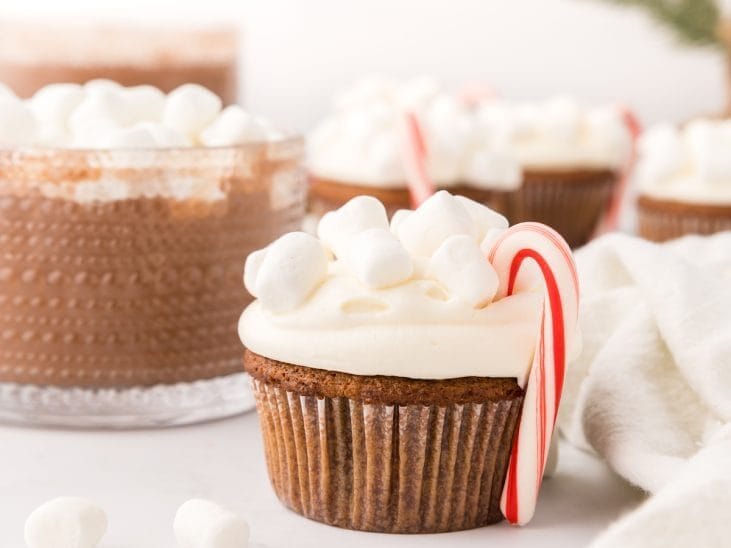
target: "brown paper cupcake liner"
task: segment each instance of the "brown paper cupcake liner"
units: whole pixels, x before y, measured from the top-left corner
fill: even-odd
[[[509,219],[511,224],[527,221],[537,221],[552,227],[564,237],[571,247],[578,247],[588,242],[601,222],[608,207],[618,180],[617,175],[611,170],[581,170],[553,171],[527,171],[524,175],[524,181],[522,187],[514,193],[508,204],[509,210],[503,212]]]
[[[521,189],[511,191],[483,189],[464,184],[449,187],[450,193],[463,195],[484,204],[505,215],[512,224],[525,221],[536,221],[549,225],[558,231],[572,247],[578,247],[589,241],[603,218],[618,182],[618,175],[611,170],[589,169],[526,171]],[[310,175],[309,211],[317,216],[338,208],[354,197],[362,194],[374,196],[385,204],[389,216],[399,209],[411,207],[408,190],[404,188],[379,188],[323,179]]]
[[[442,405],[392,405],[368,403],[345,397],[320,397],[288,390],[276,383],[253,378],[252,382],[262,429],[268,472],[276,494],[286,506],[308,518],[336,526],[366,531],[394,533],[435,533],[480,527],[503,520],[499,505],[514,433],[522,403],[522,396],[498,401]]]
[[[723,231],[731,230],[731,205],[713,205],[686,203],[640,196],[638,202],[638,219],[640,236],[649,240],[660,242],[691,234],[708,235]]]

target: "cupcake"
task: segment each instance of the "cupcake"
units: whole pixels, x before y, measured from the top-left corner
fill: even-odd
[[[0,240],[4,249],[0,262],[0,418],[77,425],[146,426],[178,423],[239,412],[254,402],[240,388],[244,383],[236,325],[240,311],[251,298],[238,291],[242,249],[252,251],[300,225],[304,213],[305,183],[301,175],[303,144],[298,137],[283,135],[236,105],[221,109],[221,99],[207,89],[190,83],[166,95],[151,85],[127,88],[107,80],[86,85],[62,84],[47,86],[25,101],[0,90]]]
[[[0,24],[0,80],[6,83],[21,97],[30,97],[43,86],[59,82],[83,83],[100,78],[113,80],[127,86],[150,84],[168,92],[185,83],[197,83],[219,95],[226,105],[236,103],[238,96],[238,33],[231,27],[210,27],[143,26],[112,24],[91,25],[70,21],[50,23],[6,21]]]
[[[245,347],[244,365],[251,378],[258,409],[270,479],[277,496],[289,508],[309,518],[339,527],[390,533],[431,533],[481,527],[504,519],[523,524],[532,514],[531,504],[547,455],[561,380],[555,381],[551,365],[532,366],[544,353],[535,351],[543,329],[544,295],[535,270],[519,268],[532,238],[543,232],[554,249],[551,260],[570,261],[568,248],[556,233],[534,223],[508,229],[507,219],[473,200],[440,190],[414,211],[401,211],[389,223],[384,205],[371,196],[356,197],[320,220],[317,237],[301,232],[289,233],[246,259],[244,283],[256,298],[239,319],[239,334]],[[555,347],[558,356],[574,338],[576,295],[573,291],[561,317],[567,322],[559,332],[570,334]],[[502,247],[513,237],[519,240],[517,259],[508,258]],[[540,439],[542,456],[524,463]],[[540,436],[533,431],[542,419],[545,427]],[[540,408],[549,415],[534,416]]]
[[[558,97],[538,103],[493,100],[482,103],[476,110],[476,132],[485,142],[486,147],[509,154],[522,168],[522,182],[518,190],[511,193],[505,213],[512,222],[537,221],[553,227],[575,248],[588,241],[604,219],[614,199],[621,199],[620,180],[631,158],[632,134],[620,109],[611,107],[582,108],[576,101],[567,97]]]
[[[515,189],[520,185],[520,169],[515,161],[473,141],[474,118],[467,104],[440,88],[438,84],[426,78],[400,83],[371,77],[359,83],[336,99],[332,111],[311,133],[308,140],[308,172],[310,184],[310,211],[317,217],[341,206],[357,195],[369,195],[381,200],[390,215],[398,209],[411,207],[412,201],[407,182],[409,177],[405,166],[403,126],[405,113],[413,113],[420,126],[428,153],[425,168],[428,176],[435,187],[449,190],[495,206],[494,199],[504,199],[501,191]]]
[[[649,130],[640,141],[640,153],[637,174],[639,232],[642,237],[656,241],[663,241],[691,234],[708,234],[731,229],[731,164],[727,158],[731,147],[731,122],[724,120],[696,120],[681,128],[664,125]]]

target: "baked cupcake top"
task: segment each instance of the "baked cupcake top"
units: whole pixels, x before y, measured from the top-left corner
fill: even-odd
[[[309,169],[314,176],[352,184],[385,187],[404,187],[406,179],[400,148],[399,128],[405,111],[413,112],[421,124],[428,152],[427,171],[437,187],[447,187],[462,184],[483,188],[511,189],[520,186],[522,170],[543,169],[618,169],[625,165],[631,152],[632,140],[619,108],[611,107],[583,108],[572,98],[558,97],[542,102],[517,102],[491,99],[472,106],[442,89],[433,81],[422,79],[401,84],[379,79],[369,79],[358,84],[335,101],[333,111],[312,132],[308,141]]]
[[[645,132],[639,143],[639,161],[636,172],[637,185],[641,193],[652,197],[698,203],[723,204],[731,203],[731,120],[710,120],[700,119],[692,122],[681,128],[666,124],[657,126]]]
[[[487,188],[516,188],[520,182],[520,169],[513,158],[496,150],[492,150],[474,137],[475,119],[468,107],[432,80],[422,79],[401,83],[371,77],[358,83],[351,89],[336,98],[332,111],[311,133],[308,140],[308,166],[311,173],[318,177],[356,185],[398,188],[406,186],[406,176],[401,155],[401,144],[400,126],[405,112],[413,112],[421,124],[428,150],[427,171],[436,185],[443,187],[464,184]]]
[[[544,293],[540,288],[495,300],[499,279],[485,252],[509,225],[505,218],[477,202],[440,190],[415,211],[399,210],[389,224],[384,207],[376,198],[361,196],[323,217],[318,227],[318,237],[300,232],[286,234],[266,248],[248,255],[243,282],[257,300],[244,311],[239,322],[239,335],[245,346],[255,353],[287,363],[361,375],[386,375],[426,379],[441,379],[471,376],[524,378],[530,367],[540,321]]]

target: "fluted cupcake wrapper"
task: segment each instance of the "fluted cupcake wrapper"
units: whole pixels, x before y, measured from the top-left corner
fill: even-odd
[[[578,247],[588,242],[598,227],[608,208],[618,178],[610,172],[599,170],[566,174],[546,172],[532,172],[526,174],[524,183],[509,200],[510,211],[506,213],[512,224],[525,221],[537,221],[552,227],[564,237],[571,247]]]
[[[514,434],[523,397],[492,402],[445,405],[411,405],[401,406],[365,403],[347,398],[321,398],[296,393],[257,379],[251,379],[262,430],[269,475],[275,492],[286,506],[308,518],[336,526],[360,530],[393,533],[428,533],[452,531],[483,526],[502,520],[499,504]]]
[[[642,197],[638,204],[638,226],[640,236],[649,240],[660,242],[692,234],[708,235],[723,231],[731,230],[731,207],[697,206],[693,204],[671,204]]]

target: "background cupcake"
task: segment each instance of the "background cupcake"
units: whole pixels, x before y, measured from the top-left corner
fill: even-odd
[[[336,99],[331,114],[320,122],[308,138],[308,166],[310,185],[310,210],[318,216],[339,207],[355,196],[368,194],[381,200],[389,213],[413,205],[407,185],[404,134],[405,113],[413,113],[421,129],[427,152],[425,169],[435,188],[447,188],[452,192],[468,196],[480,202],[492,204],[495,189],[515,189],[520,183],[520,174],[516,162],[509,157],[498,155],[480,142],[475,142],[475,119],[467,105],[428,78],[399,83],[374,77],[362,81]]]
[[[571,97],[557,97],[546,101],[533,103],[492,100],[484,102],[475,110],[477,142],[491,151],[513,158],[521,168],[522,181],[518,189],[505,199],[508,209],[503,211],[512,222],[538,221],[553,227],[564,236],[572,248],[586,243],[608,213],[615,194],[621,191],[619,184],[631,158],[632,136],[620,110],[612,107],[583,108]]]
[[[647,132],[640,142],[640,159],[637,171],[639,234],[649,240],[662,241],[690,234],[708,234],[731,229],[731,162],[729,155],[731,148],[731,122],[724,120],[696,120],[681,128],[666,125],[658,126]]]
[[[253,380],[270,478],[275,491],[284,504],[307,517],[333,525],[369,531],[409,533],[442,532],[483,526],[503,519],[500,500],[541,319],[543,295],[534,282],[525,285],[531,289],[497,297],[502,281],[480,247],[491,248],[507,227],[506,219],[476,202],[441,190],[412,212],[400,213],[389,225],[384,206],[372,197],[359,197],[323,217],[318,228],[319,239],[304,233],[289,233],[246,260],[245,285],[257,299],[241,316],[238,333],[247,349],[243,363]],[[535,486],[535,470],[528,479]]]

